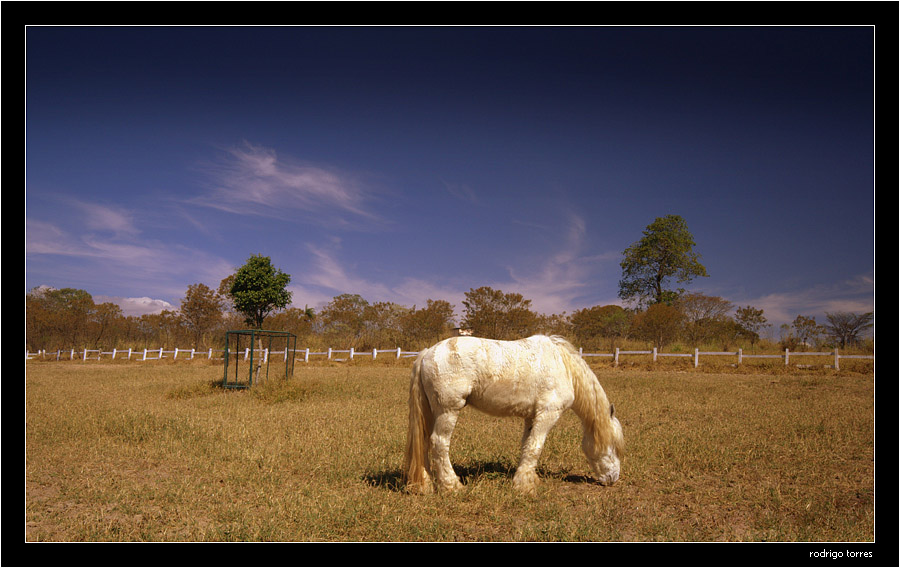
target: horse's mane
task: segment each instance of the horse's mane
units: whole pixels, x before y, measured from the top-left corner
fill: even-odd
[[[605,448],[614,444],[620,454],[624,451],[623,440],[615,435],[615,431],[612,424],[609,401],[596,376],[575,347],[562,336],[550,336],[549,338],[563,355],[563,361],[572,380],[575,397],[572,409],[582,419],[586,432],[592,432],[596,448]]]

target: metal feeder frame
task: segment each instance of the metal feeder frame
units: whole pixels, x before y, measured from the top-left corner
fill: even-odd
[[[294,368],[294,358],[293,354],[296,350],[297,336],[289,332],[257,329],[250,329],[246,330],[230,330],[226,332],[226,343],[224,355],[224,369],[223,384],[224,388],[241,389],[251,388],[254,383],[254,358],[263,356],[256,353],[257,348],[255,344],[259,340],[266,352],[270,353],[273,340],[278,339],[284,339],[285,347],[285,354],[284,361],[285,365],[284,374],[285,379],[292,377]],[[241,341],[242,337],[249,337],[249,351],[247,361],[249,365],[246,383],[238,381],[241,356],[247,348],[241,349]],[[265,369],[265,377],[261,377],[258,383],[268,379],[271,361],[268,356],[264,359]],[[232,356],[235,356],[233,381],[229,381],[229,362]],[[236,341],[236,347],[235,351],[230,350],[233,335]]]

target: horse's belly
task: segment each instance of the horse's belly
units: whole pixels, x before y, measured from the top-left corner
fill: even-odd
[[[481,389],[474,389],[466,401],[468,405],[486,413],[499,416],[511,416],[530,417],[534,415],[537,405],[545,402],[541,390],[536,385],[503,379],[498,379],[482,385]]]

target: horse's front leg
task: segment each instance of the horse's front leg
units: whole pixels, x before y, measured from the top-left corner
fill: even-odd
[[[562,412],[553,411],[544,412],[533,418],[526,419],[522,442],[520,458],[516,472],[513,478],[513,486],[518,490],[525,493],[534,493],[538,482],[536,469],[547,435],[559,418]]]
[[[449,455],[450,441],[459,414],[459,410],[446,410],[435,417],[434,426],[431,437],[431,470],[434,480],[439,490],[454,490],[461,489],[462,485],[452,466]]]

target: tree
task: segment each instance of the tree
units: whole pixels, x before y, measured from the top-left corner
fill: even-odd
[[[676,304],[683,315],[684,335],[689,344],[696,347],[713,339],[718,335],[727,335],[729,319],[728,314],[734,305],[720,297],[705,295],[701,293],[687,293],[681,295]]]
[[[627,334],[629,323],[629,316],[625,309],[617,305],[605,305],[582,309],[574,312],[570,318],[573,336],[581,345],[595,347],[600,341],[605,339],[610,341],[610,345],[614,347],[614,339],[623,337]]]
[[[695,243],[684,219],[677,215],[669,215],[657,219],[644,230],[644,236],[623,252],[624,258],[620,264],[624,274],[619,283],[618,296],[627,301],[636,301],[640,306],[663,303],[671,305],[684,289],[671,290],[667,287],[673,279],[678,283],[686,283],[699,276],[708,277],[707,271],[699,261],[700,255],[693,251]]]
[[[86,347],[88,342],[92,342],[97,336],[91,337],[89,329],[92,324],[92,317],[96,308],[91,294],[81,289],[67,288],[57,289],[49,287],[39,287],[32,290],[26,297],[26,311],[27,337],[36,339],[41,338],[32,345],[35,349],[53,347],[62,348],[78,346]]]
[[[798,345],[811,345],[817,342],[820,335],[824,332],[824,328],[816,323],[815,318],[806,316],[798,315],[792,323],[792,326]]]
[[[495,339],[517,339],[529,335],[534,329],[538,319],[536,314],[530,309],[531,301],[516,293],[507,293],[487,287],[481,287],[465,293],[465,299],[462,303],[466,307],[462,326],[473,330],[474,334],[480,337]]]
[[[444,300],[434,300],[428,299],[424,308],[410,310],[403,319],[402,324],[403,336],[416,345],[429,345],[436,342],[448,333],[453,324],[454,312],[453,305]]]
[[[825,331],[832,340],[842,348],[844,348],[849,345],[854,345],[860,342],[860,335],[865,331],[873,327],[874,312],[868,312],[860,314],[846,312],[826,313],[826,318],[829,322],[824,326]]]
[[[683,316],[677,308],[664,303],[657,303],[650,306],[643,312],[636,315],[634,325],[639,335],[654,344],[657,349],[661,349],[667,344],[675,339],[681,331]]]
[[[370,303],[358,294],[343,294],[334,297],[332,301],[325,305],[320,312],[324,333],[336,340],[349,346],[358,347],[357,343],[362,336],[366,327],[365,322],[366,310]]]
[[[764,328],[769,326],[765,317],[763,309],[756,309],[748,305],[745,307],[739,307],[736,311],[735,320],[740,327],[744,335],[749,337],[752,347],[759,339],[759,332]]]
[[[113,324],[123,318],[123,310],[117,305],[110,302],[105,302],[95,306],[91,313],[90,321],[94,330],[94,336],[93,345],[96,349],[100,344],[101,340],[106,332],[113,326]]]
[[[221,321],[224,301],[218,293],[202,283],[188,285],[185,297],[182,301],[180,308],[181,315],[186,325],[192,331],[194,346],[200,346],[202,336],[216,327]]]
[[[359,348],[368,349],[386,345],[393,346],[399,345],[403,341],[402,334],[402,325],[406,315],[410,312],[410,308],[391,302],[376,302],[364,308],[363,315],[366,341],[361,344]]]
[[[232,301],[235,310],[243,315],[247,324],[260,329],[265,318],[273,312],[285,308],[290,302],[293,294],[285,289],[292,277],[273,266],[269,257],[260,255],[253,255],[247,261],[235,274],[228,291],[228,295]]]

